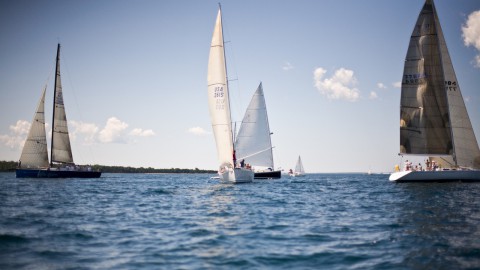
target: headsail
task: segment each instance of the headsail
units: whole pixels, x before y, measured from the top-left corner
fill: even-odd
[[[231,119],[227,78],[227,73],[225,59],[224,45],[222,23],[221,9],[219,9],[213,34],[210,51],[208,69],[208,95],[210,115],[217,148],[218,158],[221,165],[229,165],[233,166],[233,137]]]
[[[433,1],[427,0],[421,11],[412,34],[405,62],[402,86],[400,115],[400,152],[408,154],[443,155],[449,155],[453,165],[468,167],[475,167],[474,162],[475,158],[480,159],[480,151],[466,109],[446,45]]]
[[[60,44],[58,44],[56,62],[56,72],[54,92],[54,99],[52,133],[51,160],[51,162],[68,163],[73,163],[73,159],[72,154],[69,136],[63,96],[61,81],[60,70]]]
[[[45,124],[44,102],[45,100],[46,87],[45,87],[39,102],[29,131],[28,136],[23,147],[20,159],[20,168],[43,168],[48,167],[48,157]]]
[[[246,111],[238,134],[237,136],[235,145],[237,157],[239,160],[244,158],[246,163],[251,164],[256,167],[263,167],[274,168],[273,159],[272,148],[268,118],[262,84],[261,82],[252,98]]]

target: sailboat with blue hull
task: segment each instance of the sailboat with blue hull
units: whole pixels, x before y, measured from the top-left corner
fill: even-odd
[[[426,168],[416,168],[407,162],[404,171],[398,171],[390,175],[389,180],[397,182],[411,182],[480,181],[480,150],[469,118],[443,34],[433,0],[426,0],[411,36],[404,67],[401,95],[400,110],[400,155],[417,155],[426,157]]]
[[[44,108],[46,88],[44,88],[31,125],[28,136],[25,142],[16,172],[16,178],[97,178],[101,176],[101,172],[93,170],[90,166],[79,166],[74,163],[69,136],[62,89],[60,73],[60,44],[58,44],[57,51],[54,93],[52,131],[51,146],[51,159],[49,164],[45,126],[45,113]]]

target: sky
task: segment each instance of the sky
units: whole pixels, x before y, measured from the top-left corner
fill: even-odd
[[[209,49],[218,8],[218,1],[176,0],[115,0],[53,1],[20,0],[16,1],[0,1],[0,160],[18,160],[43,87],[47,84],[46,111],[47,131],[51,126],[51,119],[56,48],[61,43],[61,69],[64,97],[74,159],[77,164],[97,164],[142,167],[218,169],[218,164],[207,101],[207,73]],[[402,161],[399,155],[399,119],[400,83],[410,36],[424,0],[385,1],[381,0],[245,0],[241,1],[221,0],[233,120],[240,121],[257,86],[262,82],[265,95],[274,150],[275,167],[287,170],[294,167],[299,154],[307,172],[389,172]],[[480,132],[480,1],[464,0],[436,0],[435,4],[466,105],[478,141]]]

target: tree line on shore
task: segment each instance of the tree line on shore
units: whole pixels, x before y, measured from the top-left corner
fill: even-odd
[[[95,165],[91,165],[92,169],[101,171],[104,173],[208,173],[206,174],[213,173],[217,172],[213,170],[207,170],[195,168],[195,169],[172,168],[168,169],[158,169],[150,167],[145,168],[143,167],[138,168],[127,166],[129,167],[119,166],[113,166]],[[14,161],[0,161],[0,172],[13,172],[16,168],[18,163]]]

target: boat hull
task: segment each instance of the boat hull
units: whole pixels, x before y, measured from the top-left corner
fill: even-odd
[[[229,168],[222,173],[219,173],[220,179],[222,182],[235,183],[248,183],[253,181],[254,177],[254,173],[253,171],[242,168],[237,168],[233,169]]]
[[[443,170],[441,171],[405,171],[392,173],[389,178],[390,181],[397,182],[451,182],[455,181],[470,182],[480,182],[480,170]]]
[[[301,177],[305,176],[305,174],[297,173],[289,173],[289,176],[292,177]]]
[[[281,178],[281,172],[280,170],[278,171],[273,171],[259,172],[255,172],[254,175],[254,179],[277,179]]]
[[[16,177],[19,178],[98,178],[102,175],[100,171],[87,171],[69,170],[71,171],[65,170],[58,170],[36,169],[16,169]]]

